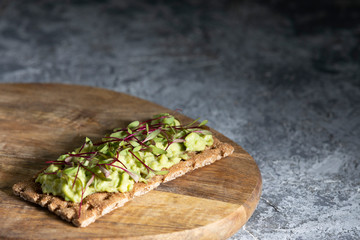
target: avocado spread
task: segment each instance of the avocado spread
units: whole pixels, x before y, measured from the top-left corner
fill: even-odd
[[[188,160],[188,152],[194,152],[203,151],[206,147],[213,145],[213,138],[210,132],[202,127],[208,122],[206,120],[198,124],[196,123],[198,119],[192,123],[183,126],[175,117],[167,113],[155,115],[153,118],[143,122],[135,121],[129,124],[126,128],[116,129],[109,135],[104,137],[99,143],[93,143],[88,137],[82,146],[69,153],[62,155],[55,161],[50,161],[51,165],[41,173],[37,177],[35,181],[41,184],[43,193],[51,194],[63,197],[66,201],[81,202],[83,198],[93,193],[100,192],[124,192],[131,191],[135,182],[146,182],[150,178],[156,175],[162,175],[167,173],[167,169],[183,160]]]

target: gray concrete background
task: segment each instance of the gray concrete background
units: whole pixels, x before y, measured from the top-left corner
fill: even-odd
[[[209,120],[209,125],[244,147],[254,158],[260,167],[263,178],[263,193],[257,209],[249,221],[232,239],[360,239],[360,174],[359,170],[360,140],[360,7],[359,1],[284,1],[280,0],[264,1],[260,0],[250,1],[155,1],[52,1],[48,0],[18,1],[0,0],[0,82],[61,82],[102,87],[129,94],[151,101],[172,109],[181,108],[184,114],[194,118],[201,117]]]

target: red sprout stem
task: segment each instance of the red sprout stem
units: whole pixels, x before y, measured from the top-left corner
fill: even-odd
[[[67,163],[63,161],[59,161],[55,160],[57,161],[46,161],[46,163],[52,163],[50,164],[56,163],[60,163],[65,164]]]
[[[84,143],[83,144],[80,149],[79,152],[81,152],[86,144],[86,142]]]
[[[96,150],[95,152],[90,152],[80,153],[74,154],[70,153],[69,156],[74,157],[89,158],[94,157],[92,156],[85,156],[91,154],[97,155],[95,154],[97,154]]]

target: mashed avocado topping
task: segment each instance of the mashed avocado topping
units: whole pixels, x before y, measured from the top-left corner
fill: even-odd
[[[43,192],[63,197],[66,201],[81,202],[87,196],[96,192],[124,192],[131,191],[135,182],[146,182],[150,178],[156,175],[162,175],[167,173],[167,169],[183,160],[188,160],[188,152],[194,152],[203,151],[206,147],[213,145],[213,138],[210,131],[203,128],[207,121],[196,124],[198,119],[187,125],[183,125],[173,116],[167,113],[156,115],[153,118],[143,122],[135,121],[129,124],[127,128],[117,129],[97,143],[93,143],[89,138],[86,138],[85,143],[80,147],[69,153],[62,155],[55,161],[50,161],[51,165],[41,173],[38,176],[35,181],[40,183]]]

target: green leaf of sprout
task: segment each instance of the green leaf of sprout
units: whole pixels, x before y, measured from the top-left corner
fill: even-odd
[[[128,125],[128,129],[133,129],[137,127],[138,127],[140,122],[138,121],[134,121],[132,122]]]
[[[69,167],[71,168],[67,168],[63,170],[63,173],[68,175],[72,174],[70,175],[75,175],[77,170],[77,167]]]
[[[126,144],[126,142],[125,141],[121,141],[119,145],[119,147],[125,146]]]
[[[106,144],[99,150],[97,150],[101,153],[106,154],[109,150],[109,146],[110,145]]]
[[[119,138],[123,138],[123,136],[122,132],[115,132],[111,134],[110,133],[110,137]],[[109,139],[104,139],[104,141],[108,140]]]
[[[127,149],[123,149],[122,152],[121,150],[119,154],[123,156],[126,156],[128,154],[129,148],[125,148]]]
[[[161,129],[158,129],[154,131],[147,135],[147,136],[144,141],[145,142],[149,141],[150,140],[155,138],[161,131]]]
[[[140,145],[138,142],[134,141],[129,141],[130,144],[134,147],[136,147]]]
[[[196,119],[192,122],[191,123],[186,125],[185,127],[189,127],[193,125],[198,121],[201,119],[199,118]]]
[[[62,161],[63,161],[70,155],[68,154],[62,154],[64,155],[59,156],[57,160]]]
[[[108,164],[114,161],[114,159],[113,158],[109,158],[107,159],[101,160],[97,163],[100,164]]]
[[[164,150],[153,145],[149,146],[151,147],[152,151],[153,154],[157,155],[161,154],[165,154],[168,152]]]
[[[163,123],[170,125],[174,123],[175,118],[171,116],[172,117],[167,117],[163,119]]]
[[[87,144],[91,144],[92,146],[92,142],[90,138],[86,137],[85,141]]]
[[[137,151],[141,150],[142,146],[138,145],[140,146],[138,146],[133,149],[134,152],[139,152]]]
[[[207,124],[208,122],[208,120],[206,120],[202,121],[199,125],[199,127]]]

